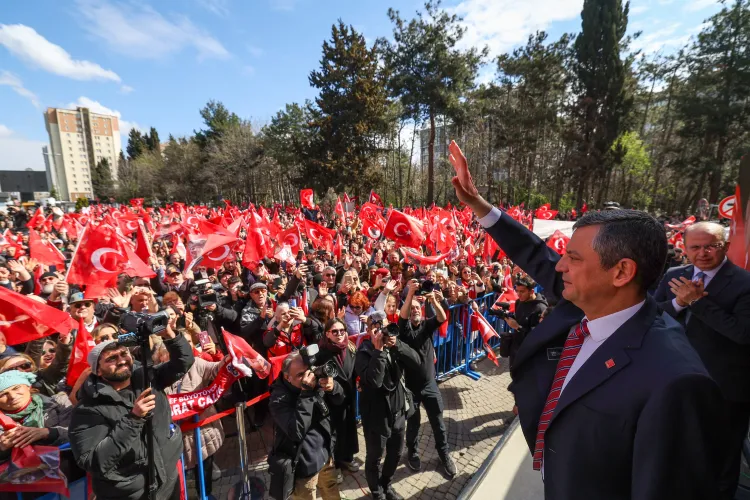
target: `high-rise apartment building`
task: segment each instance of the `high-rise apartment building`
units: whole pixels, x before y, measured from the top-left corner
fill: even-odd
[[[108,160],[113,181],[117,180],[117,168],[121,147],[118,117],[94,113],[87,108],[79,107],[75,110],[56,108],[48,108],[45,113],[45,125],[50,139],[50,149],[45,154],[48,161],[49,177],[62,200],[73,201],[80,197],[94,198],[91,176],[94,168],[103,158]]]

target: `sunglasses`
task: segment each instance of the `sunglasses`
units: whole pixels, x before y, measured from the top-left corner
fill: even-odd
[[[33,367],[32,366],[31,362],[27,361],[19,365],[13,366],[6,369],[5,371],[17,370],[26,372],[31,371]]]
[[[83,307],[87,308],[93,306],[93,302],[91,301],[84,301],[86,302],[81,302],[75,303],[70,305],[71,308],[76,307],[76,308]]]
[[[55,354],[56,350],[56,348],[49,348],[51,349],[43,350],[42,353],[43,356],[49,354]]]
[[[346,333],[346,330],[344,329],[332,329],[328,331],[331,333],[335,335],[342,335]]]

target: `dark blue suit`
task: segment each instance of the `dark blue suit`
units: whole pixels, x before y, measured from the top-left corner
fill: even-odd
[[[599,347],[568,383],[561,396],[545,436],[544,465],[545,495],[547,499],[574,500],[615,500],[714,499],[717,491],[718,458],[721,424],[714,409],[721,403],[721,394],[676,321],[661,312],[653,299],[647,298],[644,306]],[[554,352],[562,347],[569,330],[585,316],[578,307],[562,298],[562,276],[554,270],[560,257],[535,235],[508,216],[504,215],[487,231],[511,259],[540,284],[548,297],[561,299],[554,311],[526,337],[511,367],[513,382],[509,388],[515,395],[521,426],[529,447],[533,452],[539,419],[553,380],[558,358]]]
[[[673,278],[693,279],[694,265],[669,269],[653,297],[662,308],[684,326],[688,339],[701,358],[712,377],[717,383],[724,397],[724,408],[727,420],[727,440],[724,446],[723,466],[720,483],[721,494],[716,499],[733,499],[739,478],[742,444],[747,434],[750,417],[750,274],[727,260],[706,287],[708,295],[690,307],[677,312],[672,303],[674,296],[668,285]]]

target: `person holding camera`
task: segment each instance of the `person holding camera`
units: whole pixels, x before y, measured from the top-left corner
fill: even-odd
[[[356,347],[348,338],[345,325],[342,320],[335,318],[328,321],[324,326],[325,334],[318,344],[320,350],[317,356],[317,362],[322,365],[329,362],[335,364],[336,372],[334,378],[342,388],[345,398],[343,404],[331,408],[332,426],[336,434],[336,445],[334,451],[334,460],[337,471],[337,476],[341,478],[341,470],[345,469],[350,472],[357,472],[361,467],[353,461],[355,454],[359,451],[357,429],[356,409],[357,403],[357,391],[355,369]]]
[[[518,298],[515,304],[515,312],[514,317],[506,314],[502,316],[507,325],[516,332],[511,336],[511,342],[509,354],[510,366],[513,366],[514,358],[526,336],[540,323],[541,318],[548,306],[546,299],[541,295],[534,292],[536,284],[529,276],[523,276],[516,280],[516,290]]]
[[[282,375],[272,383],[269,409],[274,423],[274,444],[268,459],[271,481],[269,489],[269,497],[279,500],[293,499],[298,500],[315,499],[318,490],[323,500],[340,500],[333,459],[335,436],[331,421],[331,407],[342,404],[345,397],[341,385],[330,377],[318,378],[311,368],[314,360],[304,355],[305,350],[290,353],[284,360],[282,366]]]
[[[402,340],[419,354],[421,361],[419,369],[407,371],[406,381],[407,385],[414,395],[415,413],[409,418],[406,435],[408,466],[415,471],[421,471],[421,462],[418,452],[418,436],[421,416],[419,407],[420,403],[424,405],[434,435],[435,445],[445,473],[448,477],[453,478],[456,474],[456,466],[449,454],[447,435],[443,418],[443,403],[435,378],[435,355],[433,341],[433,336],[438,327],[447,320],[447,316],[441,304],[443,297],[441,290],[427,290],[416,280],[411,280],[408,285],[408,291],[400,312],[399,325]],[[424,319],[420,301],[414,299],[419,292],[427,304],[434,312],[434,316]]]
[[[140,365],[135,365],[128,348],[114,340],[102,342],[91,349],[87,359],[92,371],[79,392],[79,404],[74,408],[69,429],[69,437],[72,451],[78,466],[91,473],[93,492],[100,498],[110,500],[139,500],[149,498],[149,486],[158,500],[178,500],[180,492],[177,471],[177,463],[183,450],[182,435],[179,427],[172,422],[171,413],[165,390],[184,376],[193,365],[194,357],[188,342],[181,334],[176,336],[174,320],[160,333],[170,357],[169,362],[146,368]],[[148,462],[147,438],[144,434],[147,419],[152,421],[155,463]],[[146,384],[146,369],[154,370],[150,388],[142,389]],[[154,466],[154,484],[147,484],[148,468]]]
[[[367,332],[369,336],[359,347],[355,360],[355,372],[360,381],[361,393],[359,400],[359,407],[366,445],[365,476],[374,500],[399,500],[403,498],[393,489],[391,482],[400,460],[404,442],[407,418],[414,413],[414,405],[411,393],[407,388],[404,379],[404,368],[416,370],[422,362],[417,352],[399,339],[399,327],[395,324],[389,324],[384,312],[376,311],[367,318]],[[380,463],[385,452],[385,458],[381,471]]]

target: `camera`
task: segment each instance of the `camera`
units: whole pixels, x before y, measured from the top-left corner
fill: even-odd
[[[322,365],[317,365],[317,356],[319,352],[319,348],[317,344],[310,344],[312,345],[302,347],[299,351],[305,363],[315,375],[316,379],[329,378],[334,378],[338,373],[338,369],[331,359]]]
[[[494,305],[501,309],[495,309],[494,307],[490,308],[488,312],[490,315],[500,317],[501,319],[505,319],[510,318],[515,319],[515,314],[510,311],[510,303],[504,302],[498,302]]]
[[[196,296],[196,300],[192,302],[202,309],[208,306],[217,304],[217,295],[215,290],[208,279],[203,279],[201,280],[196,280],[194,286],[192,286],[190,290],[191,294]]]
[[[383,330],[383,335],[391,337],[397,337],[399,336],[399,332],[400,330],[398,324],[394,323],[389,323]]]
[[[417,293],[418,296],[423,296],[437,290],[440,290],[440,286],[431,280],[425,279],[420,284],[420,288]]]
[[[124,313],[120,318],[119,327],[127,333],[122,334],[118,336],[118,343],[128,346],[136,346],[144,344],[148,345],[148,339],[151,334],[159,334],[167,328],[169,317],[167,311],[161,311],[153,314],[146,313],[128,312]]]

